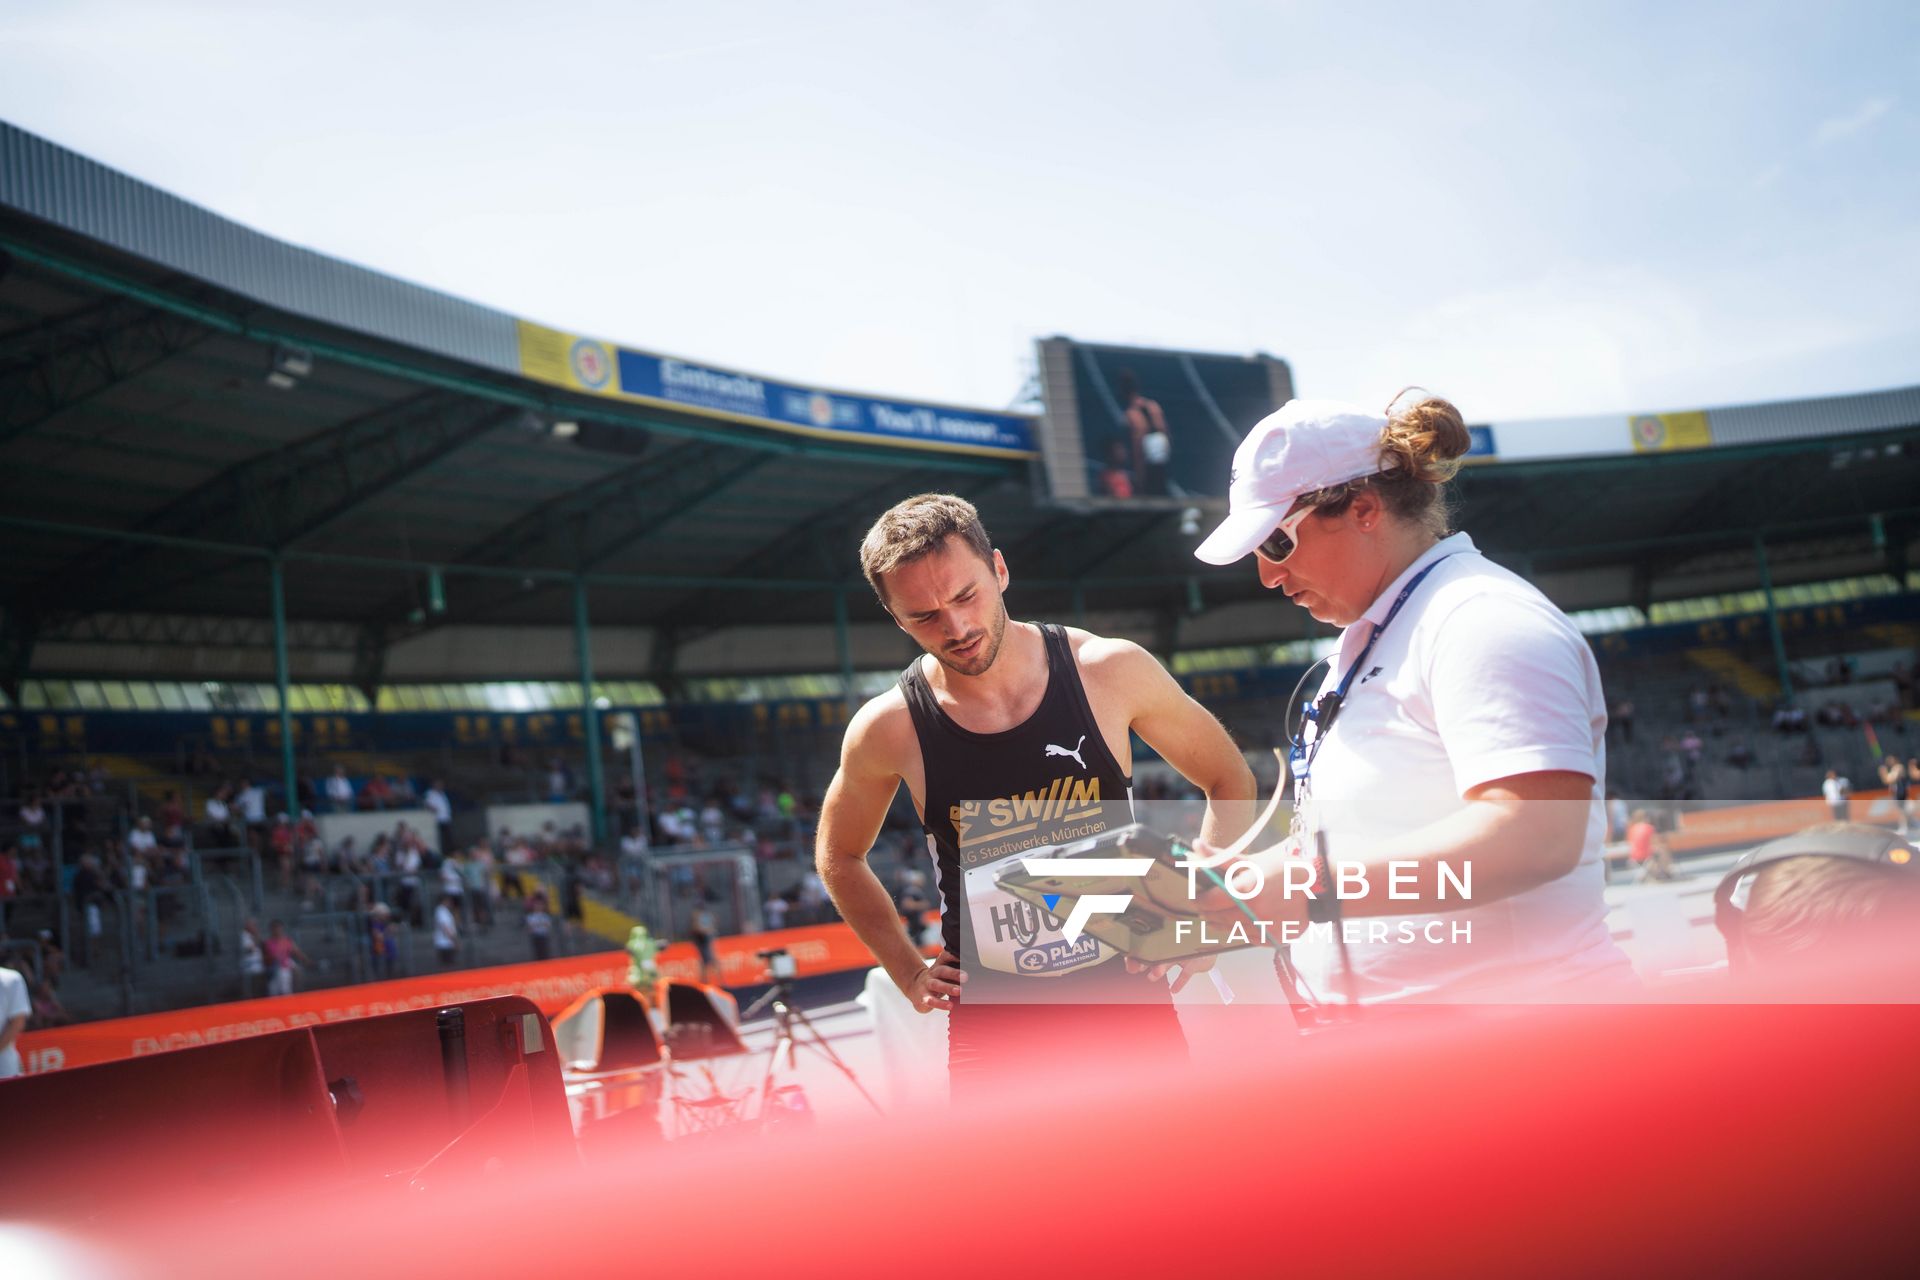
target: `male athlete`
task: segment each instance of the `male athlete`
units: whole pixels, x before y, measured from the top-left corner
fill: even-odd
[[[1062,840],[1081,838],[1130,821],[1131,733],[1136,733],[1208,797],[1202,836],[1223,847],[1251,820],[1256,787],[1251,771],[1219,723],[1188,696],[1150,654],[1131,643],[1049,624],[1011,623],[1002,597],[1010,577],[972,505],[953,495],[925,494],[895,505],[872,526],[861,547],[862,570],[892,619],[927,652],[906,668],[896,686],[865,704],[848,725],[838,770],[825,798],[816,845],[817,868],[840,912],[918,1011],[949,1009],[949,1067],[957,1096],[1003,1070],[1059,1066],[1070,1053],[1116,1073],[1186,1059],[1171,995],[1204,965],[1186,966],[1170,990],[1163,965],[1145,973],[1087,935],[1071,942],[1061,934],[1061,921],[991,888],[991,871],[969,878],[964,874]],[[906,784],[934,850],[942,908],[943,955],[930,969],[908,938],[887,891],[866,860],[898,786]]]

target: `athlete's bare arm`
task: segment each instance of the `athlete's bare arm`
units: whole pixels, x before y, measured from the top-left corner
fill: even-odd
[[[1255,817],[1256,783],[1245,760],[1217,719],[1188,695],[1152,655],[1133,642],[1069,630],[1093,708],[1111,747],[1117,738],[1124,745],[1128,730],[1138,735],[1206,796],[1207,807],[1200,835],[1209,843],[1221,848],[1236,840]],[[1115,756],[1131,770],[1129,747]]]
[[[840,764],[823,801],[816,841],[816,867],[829,894],[845,920],[919,1012],[948,1007],[964,981],[956,958],[944,953],[930,969],[908,936],[890,895],[867,861],[898,786],[908,780],[918,803],[921,766],[918,743],[903,696],[896,687],[868,702],[853,718],[844,737]]]

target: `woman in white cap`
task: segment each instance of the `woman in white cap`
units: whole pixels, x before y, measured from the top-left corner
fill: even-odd
[[[1445,487],[1472,443],[1458,409],[1441,398],[1395,399],[1386,416],[1330,401],[1292,401],[1259,423],[1235,453],[1228,517],[1195,552],[1202,561],[1226,565],[1253,554],[1262,583],[1342,632],[1339,647],[1308,705],[1287,725],[1296,812],[1291,840],[1255,859],[1269,864],[1265,891],[1251,903],[1281,938],[1298,936],[1294,961],[1320,999],[1362,1002],[1580,998],[1630,989],[1631,969],[1606,928],[1603,889],[1605,700],[1592,652],[1571,622],[1533,586],[1483,557],[1466,533],[1449,533]]]

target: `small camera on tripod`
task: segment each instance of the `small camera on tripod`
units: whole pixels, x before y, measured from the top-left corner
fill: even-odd
[[[756,952],[757,957],[765,962],[770,976],[776,982],[791,981],[797,977],[797,963],[786,948],[775,948]]]

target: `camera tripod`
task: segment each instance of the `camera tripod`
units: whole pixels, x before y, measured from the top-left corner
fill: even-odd
[[[775,976],[769,990],[752,1003],[740,1016],[740,1023],[745,1024],[764,1009],[771,1008],[775,1018],[775,1036],[767,1051],[768,1056],[760,1090],[759,1123],[763,1127],[769,1118],[769,1105],[774,1092],[776,1072],[784,1052],[789,1071],[793,1068],[798,1049],[807,1047],[818,1053],[837,1069],[876,1113],[884,1115],[884,1110],[861,1083],[853,1070],[835,1051],[794,1001],[790,980]]]

